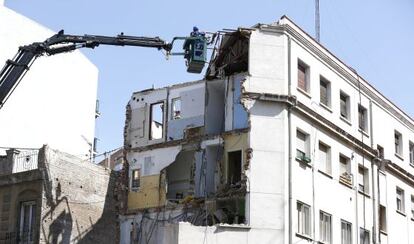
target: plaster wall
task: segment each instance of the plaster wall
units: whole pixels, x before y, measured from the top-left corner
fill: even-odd
[[[133,94],[131,99],[128,104],[129,104],[131,111],[131,119],[127,121],[128,127],[128,132],[126,136],[126,140],[129,147],[137,147],[159,143],[165,141],[165,131],[166,133],[165,119],[167,115],[166,109],[167,89],[163,87],[162,89],[152,90],[136,93]],[[151,122],[150,119],[151,115],[150,108],[151,110],[151,105],[156,103],[163,103],[163,115],[164,121],[162,129],[162,138],[158,139],[150,139],[150,126]]]
[[[205,120],[206,134],[218,134],[224,130],[225,105],[224,107],[226,96],[226,80],[215,80],[206,82],[206,99],[205,116],[204,114]]]
[[[391,116],[377,105],[373,104],[372,108],[373,120],[373,135],[374,133],[373,142],[373,146],[377,147],[378,144],[384,148],[384,158],[391,160],[399,166],[414,175],[414,162],[409,162],[409,142],[414,143],[414,131],[400,123],[399,123],[397,119]],[[402,136],[402,152],[401,156],[395,153],[395,145],[394,134],[397,130]]]
[[[203,83],[193,83],[192,85],[181,87],[174,87],[170,88],[168,101],[169,101],[168,130],[167,135],[169,140],[175,140],[183,138],[185,129],[195,127],[204,126],[205,115],[205,99],[206,85],[203,81]],[[172,120],[172,100],[176,98],[181,98],[181,119]]]
[[[286,66],[287,55],[286,36],[274,33],[270,34],[263,34],[261,31],[257,30],[252,32],[249,41],[249,66],[248,64],[249,76],[246,80],[244,89],[249,92],[283,94],[287,93],[287,64]]]
[[[341,219],[352,223],[352,230],[353,240],[359,239],[359,228],[369,229],[372,240],[373,214],[373,191],[371,169],[371,161],[361,156],[355,149],[344,144],[331,134],[325,131],[305,118],[294,113],[292,116],[292,132],[291,136],[292,156],[292,192],[293,218],[292,225],[294,242],[302,243],[306,243],[308,240],[297,236],[298,230],[298,213],[296,209],[296,205],[298,201],[311,206],[311,238],[315,240],[320,240],[319,218],[320,210],[331,215],[333,243],[339,242],[341,234]],[[296,155],[296,133],[297,129],[309,135],[310,157],[311,161],[309,164],[301,162],[295,159]],[[352,183],[350,186],[340,183],[339,154],[349,157],[351,165]],[[319,141],[330,147],[330,152],[331,172],[328,172],[320,166],[319,149]],[[358,170],[358,166],[364,166],[368,171],[368,176],[369,188],[367,196],[358,191]]]
[[[413,206],[411,198],[414,196],[414,187],[412,183],[404,182],[399,178],[395,176],[391,173],[387,173],[383,177],[383,183],[380,188],[382,197],[386,201],[382,203],[386,207],[387,225],[387,234],[386,238],[389,243],[397,243],[406,244],[414,242],[414,232],[413,234],[414,223],[413,219],[414,217],[412,211],[414,207]],[[396,189],[397,187],[404,190],[404,211],[397,211],[396,194]],[[385,235],[382,235],[384,240]]]
[[[358,87],[352,84],[337,72],[302,46],[295,41],[291,41],[291,78],[292,82],[291,87],[292,95],[296,96],[298,100],[315,111],[331,121],[351,135],[361,140],[361,136],[363,136],[365,144],[370,145],[370,124],[371,118],[368,117],[368,127],[365,134],[361,134],[358,123],[358,104],[360,104],[369,111],[370,105],[370,99],[363,93],[361,93],[361,102]],[[297,87],[298,75],[297,69],[299,60],[309,66],[308,70],[309,74],[309,87],[307,92]],[[329,105],[325,106],[320,103],[320,81],[321,77],[330,82],[329,101]],[[342,92],[349,96],[349,118],[345,119],[340,116],[340,93]]]
[[[283,105],[273,103],[254,101],[249,108],[250,120],[251,128],[248,139],[250,148],[252,149],[253,155],[249,163],[249,169],[246,173],[249,180],[248,192],[249,218],[249,225],[253,228],[266,229],[273,235],[278,236],[273,243],[285,243],[284,234],[285,228],[285,214],[287,210],[286,189],[287,185],[286,180],[286,162],[288,161],[287,144],[287,113]],[[262,239],[262,243],[266,243],[266,239]],[[268,180],[271,179],[271,184]]]
[[[87,158],[90,147],[81,136],[84,136],[90,143],[94,140],[95,111],[97,92],[98,70],[80,51],[47,57],[46,56],[38,58],[0,111],[0,145],[8,147],[40,148],[43,144],[47,144],[54,148],[76,155]],[[56,33],[49,29],[15,12],[0,4],[0,34],[2,38],[0,52],[0,65],[4,66],[6,59],[12,59],[17,52],[19,46],[26,45],[38,41],[43,41]]]

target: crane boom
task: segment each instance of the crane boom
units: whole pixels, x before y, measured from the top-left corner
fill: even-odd
[[[172,43],[169,43],[157,37],[149,37],[127,36],[122,33],[114,37],[109,36],[91,35],[68,35],[62,30],[57,33],[43,42],[37,42],[24,46],[20,47],[18,52],[12,60],[7,60],[5,65],[0,72],[0,109],[21,80],[36,58],[45,54],[50,55],[72,51],[79,48],[94,48],[100,45],[131,46],[156,48],[159,50],[163,49],[168,53],[170,53],[172,49]]]

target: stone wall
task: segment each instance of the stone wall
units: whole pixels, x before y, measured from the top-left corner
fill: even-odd
[[[43,175],[43,197],[40,230],[40,243],[114,243],[116,235],[116,216],[114,208],[114,201],[112,191],[115,177],[111,177],[111,171],[97,165],[92,164],[87,161],[83,161],[76,157],[68,154],[46,148],[44,165],[40,169]]]

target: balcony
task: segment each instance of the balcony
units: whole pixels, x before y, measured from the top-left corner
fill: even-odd
[[[39,150],[23,150],[9,149],[6,156],[0,156],[0,175],[6,175],[18,173],[38,169],[38,164]]]

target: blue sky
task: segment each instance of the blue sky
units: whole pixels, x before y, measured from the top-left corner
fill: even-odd
[[[169,41],[175,36],[186,36],[195,24],[202,30],[213,32],[225,28],[249,27],[257,23],[272,23],[285,14],[310,34],[314,36],[314,0],[227,0],[223,1],[213,0],[208,1],[126,0],[111,1],[107,0],[6,0],[5,5],[55,31],[62,29],[69,34],[85,34],[116,35],[123,31],[126,35],[149,36],[158,36]],[[408,114],[414,117],[414,78],[413,69],[414,46],[414,1],[410,0],[354,0],[342,1],[320,0],[321,10],[321,43],[361,75]],[[174,57],[167,61],[158,50],[129,47],[116,47],[102,46],[94,50],[82,50],[99,69],[99,79],[98,96],[101,102],[101,117],[97,120],[96,134],[99,139],[98,151],[102,153],[122,145],[125,107],[132,92],[155,86],[160,87],[180,82],[202,79],[202,75],[187,74],[185,70],[184,60],[180,57]]]

